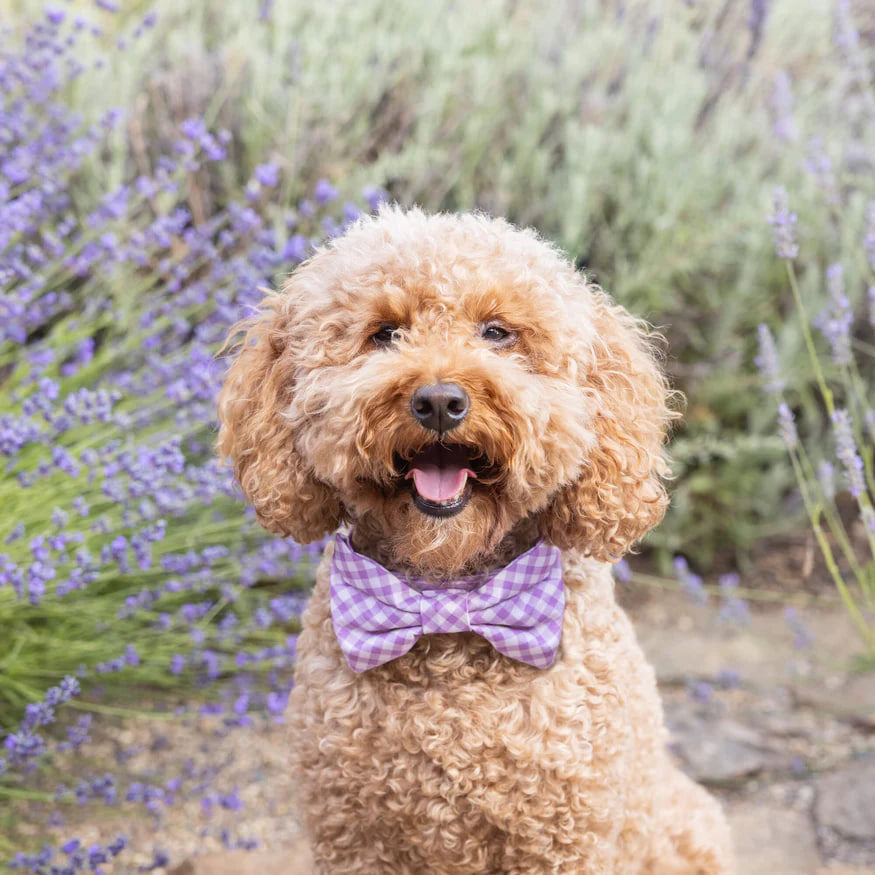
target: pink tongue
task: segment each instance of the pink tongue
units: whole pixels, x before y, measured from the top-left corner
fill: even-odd
[[[424,498],[431,501],[445,501],[454,497],[462,490],[468,476],[477,476],[469,469],[456,466],[449,466],[441,467],[431,464],[424,464],[420,467],[413,467],[407,476],[413,476],[416,490]]]

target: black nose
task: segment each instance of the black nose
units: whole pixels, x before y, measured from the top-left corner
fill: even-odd
[[[441,433],[450,431],[463,421],[469,411],[469,397],[462,387],[454,383],[439,383],[419,388],[412,396],[411,407],[413,414],[423,427]]]

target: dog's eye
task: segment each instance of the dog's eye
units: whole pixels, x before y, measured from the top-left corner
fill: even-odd
[[[371,341],[377,346],[382,347],[391,345],[394,341],[397,330],[397,326],[389,324],[385,324],[380,326],[378,330],[370,336]]]
[[[516,339],[515,333],[499,324],[495,323],[487,323],[481,327],[481,337],[496,346],[501,347],[505,347],[511,345]]]

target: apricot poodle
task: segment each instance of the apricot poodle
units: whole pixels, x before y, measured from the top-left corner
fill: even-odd
[[[657,366],[646,328],[581,275],[557,250],[534,233],[482,215],[433,215],[393,207],[361,220],[302,265],[251,321],[220,396],[220,453],[233,459],[238,480],[267,530],[307,543],[344,528],[326,550],[303,622],[289,716],[293,774],[317,873],[473,875],[477,873],[726,873],[731,869],[728,829],[718,804],[671,763],[653,671],[639,649],[632,626],[614,598],[611,564],[661,519],[666,505],[664,439],[670,414],[667,385]]]

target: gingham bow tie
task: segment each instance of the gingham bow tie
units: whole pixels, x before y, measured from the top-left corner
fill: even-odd
[[[351,669],[359,673],[406,654],[423,634],[472,631],[486,638],[502,655],[545,669],[553,663],[559,643],[565,600],[560,551],[541,542],[492,575],[460,582],[458,587],[418,589],[371,559],[354,551],[347,537],[337,535],[330,570],[330,607],[337,639]]]

